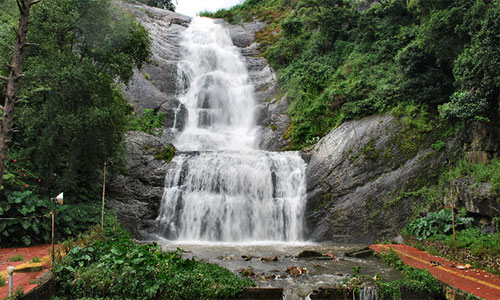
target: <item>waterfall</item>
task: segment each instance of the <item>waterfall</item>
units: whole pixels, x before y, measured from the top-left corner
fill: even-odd
[[[173,143],[179,152],[169,166],[165,181],[165,189],[158,218],[159,235],[171,240],[186,241],[213,241],[236,242],[259,241],[302,241],[302,214],[305,197],[305,163],[297,152],[268,152],[257,149],[257,127],[255,123],[255,102],[252,85],[241,55],[232,42],[228,32],[221,26],[206,18],[194,18],[190,26],[184,33],[182,46],[185,51],[184,60],[179,63],[180,77],[184,79],[186,88],[180,102],[188,109],[188,118],[185,128]]]
[[[364,288],[360,291],[360,295],[359,299],[362,300],[379,300],[380,298],[378,294],[377,289],[374,287],[362,287]]]

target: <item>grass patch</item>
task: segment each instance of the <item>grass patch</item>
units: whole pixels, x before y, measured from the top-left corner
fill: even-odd
[[[37,256],[35,256],[29,261],[32,263],[37,263],[41,262],[41,258]]]
[[[10,258],[8,259],[12,262],[15,262],[24,261],[25,258],[24,255],[20,254],[13,256]]]
[[[459,161],[455,167],[452,171],[453,178],[460,178],[468,176],[472,176],[472,177],[476,183],[483,182],[489,182],[492,186],[492,191],[498,194],[500,193],[500,158],[495,158],[486,163],[480,163],[476,164],[463,160]]]

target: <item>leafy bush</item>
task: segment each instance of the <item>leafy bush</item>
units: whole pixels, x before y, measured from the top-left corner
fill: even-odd
[[[380,295],[382,299],[401,299],[401,288],[419,293],[426,292],[433,294],[438,294],[441,290],[441,286],[438,280],[431,275],[428,271],[415,268],[404,264],[394,250],[390,249],[389,251],[383,252],[380,255],[385,262],[396,269],[402,272],[404,277],[402,280],[390,281],[391,282],[377,281],[376,284],[380,291]]]
[[[3,247],[24,245],[25,246],[50,242],[51,234],[51,221],[50,212],[52,204],[50,198],[41,198],[32,191],[26,190],[7,193],[6,201],[0,202],[0,215],[4,218],[11,218],[0,223],[0,245]],[[100,219],[100,207],[96,204],[80,204],[76,205],[66,204],[62,206],[56,206],[55,230],[56,238],[59,241],[85,231],[92,225],[97,224]]]
[[[139,114],[133,113],[129,125],[129,130],[141,131],[149,134],[156,135],[160,134],[163,123],[165,119],[165,114],[161,111],[157,113],[152,109],[145,109]]]
[[[58,296],[63,299],[99,298],[116,299],[211,299],[233,297],[245,287],[254,284],[248,279],[241,279],[229,271],[214,264],[198,262],[193,259],[185,260],[181,258],[182,249],[174,252],[162,252],[160,246],[155,243],[143,245],[137,245],[133,243],[125,232],[116,225],[114,220],[103,232],[99,227],[95,227],[81,239],[71,244],[66,244],[67,255],[63,258],[58,260],[54,268],[56,282],[59,287]]]
[[[156,160],[157,159],[161,159],[165,161],[167,163],[171,161],[175,155],[176,151],[175,147],[171,144],[168,144],[155,155]]]
[[[6,279],[0,275],[0,287],[3,287],[5,285],[6,281]]]
[[[406,233],[414,236],[419,240],[423,240],[437,234],[448,234],[452,232],[452,218],[451,211],[443,209],[438,212],[429,212],[426,217],[419,218],[409,223],[406,229]],[[455,224],[456,228],[464,227],[472,222],[473,218],[463,217],[455,214]]]

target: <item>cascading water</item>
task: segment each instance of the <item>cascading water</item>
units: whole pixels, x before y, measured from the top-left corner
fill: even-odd
[[[174,143],[180,154],[176,155],[166,175],[165,189],[158,219],[160,235],[168,239],[182,241],[237,242],[272,241],[300,241],[302,237],[302,211],[305,195],[305,163],[297,152],[270,152],[258,150],[256,146],[257,127],[254,120],[255,99],[247,71],[240,53],[233,45],[228,32],[221,26],[206,18],[195,18],[183,36],[183,46],[186,52],[185,58],[180,64],[181,78],[186,78],[186,91],[181,100],[188,110],[187,126]]]

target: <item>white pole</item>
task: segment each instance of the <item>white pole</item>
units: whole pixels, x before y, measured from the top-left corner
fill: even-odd
[[[15,269],[16,268],[12,266],[8,266],[7,269],[9,276],[9,296],[12,296],[13,292],[13,273]]]

